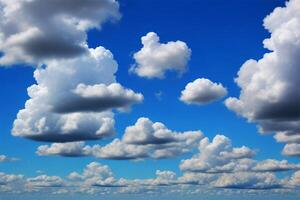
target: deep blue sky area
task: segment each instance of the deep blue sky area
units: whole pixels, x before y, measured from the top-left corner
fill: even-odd
[[[186,84],[198,78],[207,78],[215,82],[222,83],[228,90],[228,96],[239,96],[240,90],[234,80],[242,64],[249,59],[260,59],[267,51],[263,46],[263,40],[269,37],[270,33],[263,27],[263,19],[277,7],[286,5],[283,0],[233,0],[229,1],[221,0],[120,0],[121,19],[112,23],[105,23],[100,30],[93,29],[88,32],[88,43],[89,47],[103,46],[111,51],[118,63],[117,80],[125,87],[144,94],[144,101],[140,104],[134,105],[129,113],[123,112],[115,114],[117,137],[122,137],[125,127],[134,124],[139,117],[146,117],[154,121],[162,122],[170,129],[176,131],[200,130],[211,139],[217,134],[222,134],[230,138],[234,146],[241,146],[245,145],[257,151],[256,159],[261,160],[270,158],[280,160],[285,159],[291,162],[298,162],[299,158],[287,157],[280,154],[284,144],[277,143],[272,134],[262,135],[258,132],[256,125],[228,110],[224,104],[224,99],[204,106],[187,105],[179,101],[180,93],[184,88]],[[33,76],[34,68],[22,65],[13,67],[0,67],[0,107],[0,153],[19,158],[17,162],[0,163],[0,171],[7,173],[23,174],[29,177],[37,175],[36,171],[40,170],[49,175],[67,176],[71,171],[81,171],[88,163],[95,161],[109,165],[116,177],[133,178],[154,178],[156,169],[165,170],[171,170],[180,175],[179,164],[182,159],[191,157],[193,152],[174,158],[157,160],[149,159],[142,161],[119,161],[99,159],[88,157],[79,157],[73,158],[54,156],[40,157],[35,152],[38,146],[45,143],[12,136],[11,130],[18,111],[23,108],[28,97],[26,88],[35,83]],[[168,72],[165,79],[147,79],[128,72],[129,68],[134,64],[133,54],[141,49],[141,37],[152,31],[156,32],[162,43],[179,40],[184,41],[192,51],[191,59],[188,64],[188,71],[181,76],[173,72]],[[199,195],[201,196],[191,196],[190,199],[226,199],[227,197]],[[5,196],[8,200],[13,199],[41,199],[35,195],[31,196],[26,194],[24,198]],[[86,142],[90,144],[107,144],[113,139],[107,139],[102,141]],[[79,196],[78,199],[88,200],[99,199],[94,196]],[[129,196],[114,197],[108,199],[133,199]],[[242,199],[261,199],[250,195]],[[185,199],[185,197],[166,197],[166,199]],[[237,195],[227,199],[240,199]],[[69,199],[70,197],[62,196],[58,199]],[[43,197],[43,199],[57,199],[54,197]],[[161,93],[161,98],[157,98],[156,93]]]

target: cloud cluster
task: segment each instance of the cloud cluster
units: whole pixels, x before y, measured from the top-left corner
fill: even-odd
[[[226,194],[226,191],[220,189],[220,188],[252,191],[256,190],[263,191],[271,190],[273,194],[277,189],[297,191],[300,181],[299,170],[289,177],[285,177],[281,179],[277,178],[274,173],[270,172],[261,173],[257,172],[242,172],[230,173],[210,174],[190,172],[186,172],[181,176],[178,177],[175,172],[166,170],[165,171],[157,170],[153,178],[143,179],[136,179],[116,178],[109,166],[101,164],[97,162],[91,162],[80,172],[70,172],[66,178],[55,176],[50,176],[45,174],[34,177],[27,178],[21,175],[17,175],[0,173],[0,191],[4,193],[13,193],[17,188],[19,192],[42,192],[50,194],[80,193],[110,195],[123,193],[148,194],[156,193],[161,194],[177,193],[182,194],[190,194],[197,193],[198,189],[212,192],[218,189],[219,192]]]
[[[174,172],[168,171],[157,171],[156,178],[143,180],[127,180],[123,179],[117,180],[112,177],[106,181],[106,187],[122,187],[123,192],[136,191],[140,191],[146,187],[148,192],[148,187],[167,186],[187,186],[204,185],[213,188],[256,190],[285,189],[296,187],[297,174],[293,175],[290,180],[277,178],[276,174],[285,171],[293,171],[300,170],[300,164],[294,164],[284,160],[267,159],[263,160],[254,160],[256,152],[245,146],[239,147],[233,147],[230,139],[222,135],[218,135],[210,142],[207,137],[201,139],[199,143],[199,152],[190,158],[181,161],[180,168],[184,175],[178,177]],[[162,151],[166,143],[169,148],[173,145],[171,141],[179,136],[173,133],[173,139],[169,140],[165,140],[167,134],[163,133],[167,130],[157,129],[156,133],[144,134],[151,128],[155,127],[155,123],[151,123],[145,118],[140,118],[135,125],[127,128],[122,140],[116,139],[111,143],[103,147],[96,145],[91,147],[82,143],[53,144],[50,146],[45,145],[39,148],[37,153],[41,155],[81,156],[94,156],[99,158],[112,159],[138,159],[150,157],[151,158],[161,158],[156,156],[157,150]],[[85,175],[73,173],[68,178],[84,180]],[[97,185],[95,179],[88,181],[91,185],[105,187],[102,179]],[[190,145],[195,146],[195,139],[191,139]],[[162,140],[153,139],[153,135],[160,138]],[[153,145],[159,143],[160,148]],[[106,170],[107,174],[111,174],[110,170]],[[167,148],[163,151],[173,151]],[[167,153],[170,157],[175,155]],[[148,129],[144,130],[148,126],[144,124],[149,124]],[[180,149],[180,145],[175,146]],[[155,135],[159,133],[161,136]],[[97,177],[95,175],[90,177]]]
[[[264,27],[271,33],[271,37],[264,40],[264,46],[271,51],[267,53],[259,60],[249,60],[244,63],[238,73],[238,77],[236,78],[236,82],[241,89],[239,98],[231,97],[226,100],[226,106],[240,115],[246,118],[250,121],[258,124],[261,132],[277,132],[275,137],[279,142],[294,143],[299,144],[300,124],[300,91],[298,87],[300,83],[299,75],[300,67],[300,61],[299,57],[300,49],[300,0],[292,0],[286,3],[286,7],[277,8],[269,15],[264,20]],[[289,155],[296,155],[297,153],[288,152]],[[288,147],[289,151],[293,149]]]
[[[19,111],[12,130],[13,135],[40,141],[65,142],[99,139],[110,136],[114,133],[114,118],[113,109],[124,111],[129,110],[132,104],[139,103],[143,100],[143,95],[126,88],[116,82],[115,76],[118,66],[111,52],[103,47],[88,48],[87,41],[87,30],[94,28],[100,29],[103,23],[107,21],[118,20],[120,16],[118,2],[114,0],[67,0],[63,2],[56,0],[16,0],[8,1],[0,0],[0,52],[4,54],[0,59],[0,65],[6,66],[23,63],[38,67],[34,72],[36,83],[28,88],[28,94],[30,98],[25,104],[25,108]]]
[[[139,93],[134,93],[132,90],[126,89],[116,82],[114,74],[117,69],[117,63],[114,59],[112,53],[108,50],[102,47],[98,47],[94,49],[89,49],[88,53],[73,59],[56,60],[48,61],[46,68],[39,68],[35,70],[34,75],[37,83],[28,88],[28,94],[30,98],[25,104],[25,108],[19,111],[13,127],[12,134],[15,136],[20,136],[40,141],[61,142],[65,142],[85,140],[94,140],[109,136],[114,133],[114,121],[111,109],[115,108],[123,110],[129,108],[132,104],[142,102],[143,96]]]
[[[0,51],[5,54],[0,60],[0,65],[11,65],[17,63],[40,64],[44,64],[45,60],[50,59],[75,57],[86,53],[88,50],[86,41],[87,37],[86,31],[92,28],[96,28],[100,29],[103,23],[107,21],[114,21],[120,19],[119,6],[118,1],[112,0],[66,0],[62,2],[58,0],[10,0],[12,1],[1,0],[0,3]]]
[[[291,186],[283,179],[281,180],[276,177],[275,172],[300,170],[300,164],[292,164],[285,160],[280,161],[272,159],[268,159],[259,161],[253,159],[255,152],[249,148],[244,146],[240,147],[233,147],[230,139],[222,135],[217,135],[211,142],[206,138],[202,139],[199,144],[199,153],[194,155],[192,158],[183,160],[180,165],[180,169],[184,172],[184,176],[180,179],[186,182],[184,183],[205,184],[210,183],[214,187],[218,188],[241,189],[257,189],[261,190],[264,189],[287,188]]]
[[[214,83],[208,79],[202,78],[198,78],[192,82],[188,83],[183,91],[181,91],[181,95],[180,100],[188,104],[196,104],[200,105],[207,104],[222,98],[227,95],[227,89],[223,87],[224,86],[220,83]]]
[[[149,32],[147,35],[142,37],[141,41],[143,45],[142,49],[134,54],[134,58],[136,63],[129,71],[136,73],[139,77],[154,78],[164,78],[167,71],[174,71],[180,73],[184,73],[187,69],[187,64],[190,58],[191,54],[191,49],[188,48],[187,44],[179,40],[175,42],[173,41],[166,43],[160,43],[159,38],[157,34],[153,32]]]
[[[282,171],[295,170],[300,169],[300,164],[291,164],[284,160],[280,161],[269,159],[258,161],[251,159],[255,156],[255,152],[249,148],[245,146],[239,147],[233,147],[230,139],[222,135],[216,135],[211,143],[208,138],[202,139],[199,144],[199,153],[195,155],[192,158],[181,161],[180,168],[183,171],[197,172],[204,173],[222,173],[245,172],[275,172]]]
[[[38,148],[37,153],[39,155],[50,155],[73,156],[93,156],[97,158],[112,159],[120,160],[133,159],[153,158],[157,159],[173,157],[181,155],[190,151],[197,146],[198,142],[203,136],[201,131],[174,132],[169,129],[163,124],[159,122],[153,122],[147,118],[139,118],[135,124],[135,125],[127,127],[123,136],[121,139],[115,139],[110,143],[104,146],[97,145],[91,146],[86,145],[86,147],[83,142],[76,142],[61,144],[43,145]]]

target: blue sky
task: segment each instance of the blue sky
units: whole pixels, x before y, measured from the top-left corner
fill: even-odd
[[[299,42],[292,47],[289,42],[299,40],[299,36],[287,34],[281,37],[276,35],[289,30],[294,33],[299,33],[298,26],[293,27],[284,26],[293,19],[299,24],[299,0],[293,0],[285,7],[285,1],[259,0],[230,1],[214,0],[162,1],[154,0],[134,1],[126,0],[117,2],[112,0],[103,0],[77,3],[84,8],[91,9],[90,13],[76,7],[76,3],[68,1],[64,4],[48,1],[34,1],[28,4],[22,0],[10,1],[0,1],[2,8],[13,8],[16,4],[21,11],[13,20],[14,13],[1,14],[8,22],[1,21],[0,33],[4,35],[1,39],[0,51],[3,55],[0,61],[1,104],[0,121],[0,154],[7,157],[0,162],[0,171],[11,176],[20,174],[24,176],[15,181],[6,182],[0,192],[4,199],[38,199],[43,196],[47,199],[68,199],[72,198],[89,199],[104,197],[111,199],[140,199],[142,193],[148,200],[168,191],[177,189],[181,191],[163,195],[165,199],[193,199],[231,199],[238,198],[240,193],[247,199],[295,199],[300,182],[296,171],[300,169],[299,162],[300,149],[291,152],[286,150],[288,145],[299,145],[299,140],[292,138],[287,142],[274,139],[275,134],[290,132],[292,136],[299,136],[299,107],[293,108],[296,114],[287,120],[283,111],[289,112],[290,106],[299,105],[299,92],[294,86],[300,81],[292,75],[292,71],[299,72],[299,59],[294,56],[281,57],[299,53]],[[165,144],[143,142],[148,156],[141,156],[134,159],[118,159],[91,152],[87,153],[81,149],[72,152],[73,157],[68,157],[61,149],[52,154],[49,149],[52,143],[46,133],[34,133],[21,124],[16,129],[13,121],[30,119],[35,120],[35,116],[49,116],[54,111],[42,110],[48,106],[54,106],[64,101],[71,104],[73,96],[69,96],[69,90],[52,88],[56,80],[63,84],[81,79],[80,75],[58,79],[59,75],[51,72],[54,77],[52,81],[45,76],[45,87],[51,87],[50,92],[33,103],[40,112],[34,113],[28,108],[29,115],[22,119],[17,115],[29,98],[27,88],[36,83],[33,74],[35,70],[68,70],[68,65],[74,65],[82,61],[79,65],[92,79],[82,78],[84,84],[94,86],[107,77],[113,76],[109,70],[110,64],[98,62],[106,68],[94,77],[89,72],[90,63],[86,64],[82,60],[91,58],[83,53],[75,53],[72,44],[84,51],[101,46],[110,51],[113,55],[109,62],[114,59],[118,64],[114,82],[133,92],[126,100],[122,94],[117,98],[130,103],[121,106],[128,108],[126,112],[118,111],[113,104],[105,110],[92,110],[93,116],[103,112],[114,113],[115,129],[116,134],[105,138],[77,140],[73,139],[67,142],[83,142],[90,147],[94,145],[107,146],[115,139],[123,137],[126,127],[136,125],[137,120],[142,117],[152,121],[163,123],[172,134],[201,130],[203,135],[192,145],[176,143],[175,149],[166,149],[173,156],[155,157],[156,150],[162,148]],[[217,134],[225,136],[220,139],[224,143],[228,140],[233,143],[223,149],[231,154],[235,153],[234,148],[247,147],[246,153],[237,159],[223,161],[240,166],[242,161],[248,159],[257,163],[271,159],[275,162],[286,160],[286,164],[262,170],[249,168],[250,177],[259,177],[254,180],[245,175],[244,183],[224,184],[226,178],[234,182],[234,178],[223,172],[209,172],[216,167],[225,167],[223,163],[203,148],[198,151],[198,142],[207,136],[212,141]],[[66,177],[73,171],[80,173],[92,162],[102,163],[96,166],[109,166],[116,180],[114,189],[95,187],[95,191],[84,190],[90,180],[82,173],[81,184]],[[272,75],[266,74],[265,79],[270,81],[254,83],[237,74],[243,64],[249,59],[260,60],[267,53],[277,51],[278,58],[287,61],[262,64],[249,64],[247,71],[256,70],[258,76],[264,75],[262,68],[269,69]],[[217,85],[227,90],[226,94],[203,101],[201,97],[217,91],[203,88],[204,92],[194,91],[197,98],[184,101],[179,99],[187,84],[201,77],[212,87]],[[188,47],[180,52],[178,43],[149,53],[142,51],[141,38],[149,33],[154,32],[160,39],[159,44],[167,44],[171,41],[181,41]],[[157,170],[174,172],[178,178],[172,186],[160,186],[153,183]],[[31,180],[42,175],[60,177],[64,183],[56,187],[50,184],[44,187],[31,184]],[[176,182],[187,173],[194,173],[204,175],[213,175],[213,181],[198,180],[198,185]],[[145,77],[137,72],[140,68],[149,69],[145,61],[149,61],[153,68],[170,67],[162,70],[163,78],[149,74]],[[283,110],[277,111],[278,121],[271,117],[262,119],[256,116],[270,105],[277,108],[283,105]],[[40,35],[27,36],[13,42],[12,36],[26,32],[23,28],[29,29],[34,27],[41,31],[41,40],[36,40]],[[228,97],[237,97],[245,106],[240,111],[226,102]],[[78,25],[70,24],[64,28],[66,22],[61,19],[72,19],[79,23],[84,19],[91,23],[82,28]],[[270,92],[271,98],[263,99],[259,96],[263,90],[259,85],[264,85]],[[187,164],[185,171],[181,166],[185,161],[189,162],[192,156],[199,157],[195,164]],[[134,178],[150,184],[141,188],[132,183]],[[290,14],[290,18],[282,13],[273,11],[277,7],[284,7]],[[183,65],[171,60],[181,58],[190,49],[191,55],[183,59]],[[39,9],[43,12],[50,5],[49,11],[44,15],[35,10],[36,14],[28,14],[31,9]],[[66,137],[49,124],[48,129],[59,137]],[[233,168],[230,174],[244,178],[243,172]],[[41,154],[36,151],[42,145],[48,145],[48,152]],[[267,38],[271,38],[273,43],[264,49],[263,41]],[[278,82],[287,84],[282,91],[274,87]],[[64,52],[54,50],[62,48],[66,40],[70,46]],[[42,140],[33,140],[29,134],[41,134]],[[270,17],[264,28],[263,21],[272,11],[275,18]],[[143,128],[127,133],[133,135],[132,141]],[[246,90],[249,84],[255,88],[249,96]],[[125,193],[126,188],[140,190],[132,194]],[[269,134],[258,133],[260,128],[269,130]],[[295,126],[286,128],[282,123],[295,123]],[[294,104],[280,97],[295,98]],[[120,187],[119,178],[127,179],[126,183]],[[160,61],[158,55],[166,55],[166,60]],[[239,87],[234,80],[236,78],[243,82]],[[36,191],[22,191],[26,184],[28,188]],[[67,96],[57,96],[56,89]],[[143,99],[136,99],[138,93],[143,94]],[[144,53],[140,58],[136,58],[137,52]],[[208,162],[209,170],[201,167]],[[62,145],[71,144],[58,141],[53,141]],[[86,97],[81,98],[82,103],[88,102]],[[149,187],[156,187],[151,195]],[[49,15],[53,21],[43,19]],[[188,190],[182,189],[183,185],[189,186]],[[13,191],[21,191],[22,194],[14,194]],[[112,97],[103,97],[100,102]],[[59,190],[64,194],[53,194]],[[272,184],[274,178],[270,174],[278,177]],[[90,113],[76,110],[81,114]],[[245,97],[240,96],[241,92],[245,93]],[[282,42],[279,38],[288,38]],[[184,70],[183,74],[176,67]],[[137,145],[134,150],[144,145]],[[204,193],[206,187],[210,192]],[[7,192],[4,186],[10,187]],[[67,114],[55,113],[60,116]],[[130,67],[136,70],[130,72]],[[255,77],[255,73],[248,75]],[[79,130],[82,135],[87,134]],[[83,43],[88,46],[79,46]],[[270,129],[266,122],[271,124]],[[275,104],[270,100],[274,98]],[[201,158],[207,154],[207,158]]]

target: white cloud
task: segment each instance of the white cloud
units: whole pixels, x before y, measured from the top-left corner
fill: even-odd
[[[118,20],[120,17],[118,1],[112,0],[89,0],[85,1],[75,0],[65,0],[62,2],[59,0],[10,0],[12,1],[1,0],[0,3],[0,51],[5,54],[0,60],[0,64],[5,65],[9,65],[17,63],[42,64],[48,59],[67,58],[74,57],[86,53],[88,50],[86,40],[87,36],[86,32],[92,28],[96,28],[100,29],[103,23],[107,21]]]
[[[152,158],[157,159],[173,157],[181,155],[190,151],[197,146],[198,142],[203,136],[202,131],[197,131],[175,132],[170,130],[163,124],[159,122],[154,123],[147,118],[139,118],[135,124],[135,125],[127,127],[122,139],[115,139],[110,143],[104,146],[97,145],[89,146],[84,146],[84,144],[79,142],[61,144],[43,145],[38,148],[37,154],[42,155],[80,156],[93,156],[99,158],[122,160],[125,159],[133,159]]]
[[[64,180],[58,176],[51,176],[45,175],[41,175],[33,178],[27,178],[26,181],[26,186],[28,189],[39,188],[56,187],[61,187],[65,186]]]
[[[183,160],[180,165],[180,169],[184,171],[191,171],[209,173],[214,173],[232,171],[235,166],[227,165],[233,161],[245,158],[251,158],[254,156],[255,152],[245,146],[237,148],[233,148],[230,139],[222,135],[217,135],[210,144],[208,137],[201,140],[199,144],[199,154],[197,154],[190,159]]]
[[[192,82],[188,83],[183,91],[181,91],[181,95],[180,100],[188,104],[198,104],[200,105],[207,104],[222,98],[227,95],[227,89],[223,87],[224,86],[220,83],[214,83],[208,79],[202,78],[198,78]]]
[[[248,172],[276,172],[281,171],[296,170],[300,169],[300,164],[292,164],[285,160],[280,161],[271,159],[261,160],[263,161],[257,161],[253,159],[255,152],[249,148],[244,146],[236,148],[232,147],[231,140],[223,135],[217,135],[210,143],[208,138],[202,139],[199,144],[199,153],[195,155],[192,158],[181,161],[180,168],[183,171],[191,172],[206,173],[225,173]]]
[[[179,40],[175,42],[172,41],[165,44],[164,43],[160,43],[159,38],[157,34],[153,32],[149,32],[147,35],[142,37],[141,40],[143,47],[142,49],[134,54],[134,58],[136,63],[129,71],[136,73],[139,77],[154,78],[164,78],[167,71],[175,71],[182,74],[187,70],[187,64],[189,60],[191,55],[191,51],[185,43]]]
[[[271,37],[264,40],[264,46],[271,51],[267,53],[259,60],[248,60],[242,66],[238,74],[236,81],[241,90],[239,98],[231,97],[226,100],[226,106],[240,115],[248,119],[249,121],[258,123],[261,132],[275,132],[280,135],[276,137],[280,142],[295,143],[299,143],[300,123],[300,91],[298,87],[300,83],[299,75],[300,67],[300,61],[299,57],[300,49],[300,0],[292,0],[286,3],[286,7],[281,8],[277,8],[269,15],[264,20],[264,27],[271,33]]]
[[[202,191],[207,191],[207,194],[216,192],[223,195],[227,192],[223,190],[216,190],[216,188],[237,189],[239,194],[243,191],[249,192],[256,190],[265,191],[272,190],[272,193],[277,192],[273,189],[290,189],[290,192],[295,190],[299,184],[299,172],[294,173],[291,177],[285,177],[278,179],[273,172],[237,172],[231,173],[211,174],[188,172],[184,172],[182,176],[178,177],[175,172],[167,170],[156,170],[154,178],[140,179],[134,179],[116,178],[110,167],[96,162],[91,162],[80,172],[72,172],[65,178],[53,175],[51,176],[45,174],[34,177],[27,178],[21,175],[0,173],[0,191],[13,193],[16,191],[23,193],[37,192],[47,194],[63,194],[65,193],[72,194],[76,193],[89,194],[116,195],[122,193],[130,193],[147,195],[148,194],[168,194],[172,193],[185,194],[195,194]]]
[[[300,156],[300,144],[296,143],[290,143],[292,144],[287,144],[285,145],[283,150],[282,153],[283,155],[292,156]]]
[[[71,157],[84,156],[88,153],[86,153],[86,148],[84,147],[85,143],[83,142],[71,142],[67,143],[53,143],[50,147],[47,145],[43,145],[39,146],[36,153],[41,156],[46,155],[54,155],[59,154],[63,156]]]
[[[293,175],[292,175],[290,180],[290,184],[296,186],[300,186],[300,171],[295,172]]]
[[[121,187],[122,185],[122,180],[119,180],[115,179],[111,170],[107,165],[103,165],[99,163],[95,162],[90,162],[92,163],[88,164],[81,174],[77,173],[78,172],[73,172],[69,174],[68,178],[72,180],[77,180],[81,186],[82,187],[89,187],[93,186],[100,187]]]
[[[225,174],[220,177],[214,184],[215,187],[233,189],[269,189],[282,188],[282,186],[281,182],[277,179],[275,175],[271,173],[235,173],[233,174]]]
[[[0,185],[4,185],[9,183],[21,180],[23,177],[23,175],[7,174],[6,174],[2,172],[0,172]]]
[[[114,74],[117,70],[117,63],[114,59],[112,53],[108,50],[102,47],[98,47],[94,49],[89,49],[89,53],[83,55],[73,59],[55,60],[49,61],[46,67],[36,69],[34,73],[34,77],[38,83],[28,87],[28,94],[30,98],[25,104],[25,108],[19,111],[17,118],[14,122],[12,133],[15,136],[19,136],[41,141],[60,142],[64,142],[100,139],[104,137],[111,136],[114,132],[114,115],[111,111],[112,108],[123,109],[128,109],[132,103],[140,103],[143,99],[143,95],[135,93],[131,90],[123,88],[120,84],[116,83]]]

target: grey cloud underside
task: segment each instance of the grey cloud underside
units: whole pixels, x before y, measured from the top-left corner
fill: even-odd
[[[28,134],[26,137],[26,138],[37,141],[46,142],[54,142],[63,143],[73,141],[95,140],[97,140],[102,139],[99,136],[91,134],[88,134],[89,131],[86,129],[84,131],[80,132],[74,131],[76,132],[69,132],[69,133],[62,136],[61,134],[58,134],[54,132],[46,132],[42,134],[38,135],[32,134]],[[112,132],[108,132],[104,134],[106,135],[110,135],[114,133]],[[93,133],[95,129],[91,129],[91,132]],[[74,153],[74,157],[76,156]]]
[[[218,187],[218,186],[215,188],[231,189],[248,190],[263,190],[276,189],[283,188],[283,186],[279,184],[277,184],[269,186],[259,186],[257,187],[250,184],[243,184],[239,185],[230,185],[222,186]]]
[[[60,102],[57,102],[53,109],[53,112],[60,113],[84,112],[99,112],[111,109],[112,109],[131,107],[129,106],[135,102],[131,99],[124,97],[117,97],[119,98],[111,97],[86,97],[88,98],[75,96],[73,97]]]
[[[70,58],[84,53],[87,52],[87,49],[81,45],[77,44],[74,44],[74,41],[70,41],[70,38],[61,38],[56,35],[59,33],[54,33],[53,36],[49,36],[49,32],[48,35],[40,35],[34,38],[29,41],[26,41],[23,45],[24,51],[31,55],[36,59],[57,58]]]
[[[271,104],[264,105],[263,109],[260,110],[256,113],[255,118],[257,120],[265,120],[265,119],[274,121],[276,124],[276,121],[291,121],[296,120],[294,121],[300,120],[300,100],[299,102],[300,97],[298,97],[298,98],[293,95],[291,95],[292,99],[283,100],[282,102],[276,103],[269,103]]]

